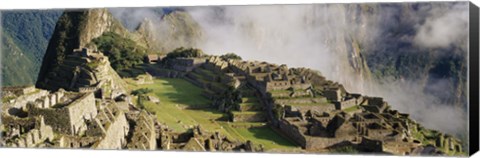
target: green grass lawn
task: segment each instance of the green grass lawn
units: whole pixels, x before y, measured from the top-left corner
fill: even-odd
[[[224,128],[228,132],[238,140],[245,141],[249,140],[255,143],[264,145],[265,150],[280,149],[289,149],[300,148],[274,131],[268,126],[254,127],[249,128],[239,127],[234,127],[235,124],[239,124],[244,127],[246,124],[250,124],[258,126],[257,123],[247,123],[243,122],[235,123],[219,122]]]
[[[148,111],[155,112],[160,122],[164,123],[174,130],[177,131],[184,131],[188,128],[193,125],[199,124],[199,120],[193,118],[195,114],[189,113],[189,110],[185,110],[184,107],[207,107],[210,105],[210,101],[202,96],[201,97],[202,90],[185,80],[181,79],[155,79],[153,84],[140,85],[136,85],[132,82],[126,81],[129,83],[131,89],[133,90],[141,88],[148,88],[154,90],[150,95],[156,95],[160,100],[160,104],[156,104],[151,102],[145,102],[145,106]],[[220,113],[215,115],[208,115],[215,118],[222,117]],[[206,112],[198,112],[197,115],[201,115]],[[211,119],[207,117],[203,119]]]
[[[203,90],[187,81],[182,79],[175,79],[163,78],[161,79],[154,79],[154,84],[141,85],[137,85],[130,79],[125,79],[127,82],[131,90],[142,88],[149,88],[153,90],[153,92],[147,95],[156,95],[160,100],[159,104],[145,101],[144,104],[147,110],[156,114],[159,122],[166,124],[170,128],[178,132],[186,131],[189,128],[195,125],[200,125],[207,131],[211,132],[218,131],[231,139],[242,141],[250,140],[257,144],[263,144],[267,150],[274,149],[288,150],[293,148],[297,149],[298,147],[271,129],[267,126],[258,127],[260,123],[250,123],[255,126],[252,128],[241,128],[249,125],[246,123],[238,123],[243,126],[236,127],[230,126],[235,123],[231,123],[221,121],[228,115],[217,111],[218,110],[208,108],[211,102],[211,101],[202,96]],[[187,109],[181,107],[192,107],[193,104],[197,109]],[[198,107],[204,107],[199,110]]]
[[[130,84],[132,85],[131,89],[133,90],[141,88],[147,88],[152,89],[154,94],[161,100],[161,105],[168,104],[177,104],[180,106],[199,106],[208,107],[211,101],[201,95],[203,93],[203,89],[199,88],[187,81],[182,79],[177,79],[163,78],[161,79],[155,79],[153,84],[138,85]]]
[[[287,140],[283,138],[276,133],[269,127],[254,127],[252,128],[235,128],[240,135],[241,135],[246,139],[253,140],[253,141],[264,145],[265,149],[270,150],[268,149],[278,148],[282,148],[295,147],[295,145]]]

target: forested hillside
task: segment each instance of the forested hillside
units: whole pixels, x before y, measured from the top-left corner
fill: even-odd
[[[34,84],[40,67],[41,61],[45,52],[48,42],[53,32],[57,20],[63,10],[21,10],[19,11],[1,11],[2,33],[2,47],[1,51],[2,57],[2,86],[24,85],[29,84]]]

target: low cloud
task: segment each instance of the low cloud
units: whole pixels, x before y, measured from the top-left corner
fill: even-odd
[[[423,47],[430,48],[446,48],[451,46],[455,44],[458,45],[461,43],[466,41],[468,36],[468,3],[461,3],[445,8],[434,8],[430,10],[429,14],[424,23],[419,26],[418,31],[414,39],[415,43]]]
[[[246,59],[266,61],[281,64],[286,64],[292,67],[308,67],[318,70],[329,79],[343,84],[352,92],[360,92],[367,95],[384,97],[394,108],[402,112],[411,114],[411,117],[426,127],[452,134],[466,135],[466,119],[465,112],[450,105],[444,105],[435,97],[425,93],[422,86],[424,82],[419,80],[395,81],[380,84],[373,80],[364,80],[365,73],[356,71],[355,66],[350,60],[355,59],[354,42],[366,49],[382,48],[391,43],[383,42],[385,34],[389,34],[390,29],[399,25],[413,25],[412,29],[418,26],[418,30],[413,30],[414,36],[408,32],[403,35],[402,42],[418,43],[423,47],[429,47],[453,44],[458,40],[464,37],[466,31],[462,30],[463,24],[462,17],[464,12],[456,9],[442,9],[437,5],[431,5],[431,9],[423,9],[407,11],[402,10],[403,5],[366,5],[344,4],[323,4],[317,5],[247,6],[205,7],[191,7],[186,9],[203,28],[207,37],[205,41],[198,46],[209,53],[220,54],[227,52],[234,52]],[[444,14],[439,16],[433,13],[440,9]],[[450,24],[448,20],[454,20],[462,23],[456,24]],[[438,41],[430,40],[425,42],[424,38],[434,38]],[[426,28],[433,27],[430,34]],[[444,29],[435,25],[443,24]],[[445,33],[441,32],[446,29],[451,32]],[[422,26],[421,21],[426,21]]]
[[[393,81],[386,83],[379,83],[373,80],[364,80],[366,73],[360,70],[362,65],[357,48],[367,51],[361,53],[372,53],[368,50],[383,50],[395,42],[412,43],[423,48],[448,47],[462,41],[467,36],[465,27],[467,20],[465,16],[464,5],[445,3],[445,5],[421,5],[415,10],[415,5],[407,4],[329,4],[307,5],[281,5],[190,7],[183,8],[200,25],[204,38],[196,42],[195,46],[210,54],[224,54],[228,52],[233,52],[248,60],[266,61],[279,64],[286,64],[291,67],[306,67],[319,70],[327,79],[343,83],[350,92],[360,92],[367,95],[384,97],[394,108],[402,112],[411,114],[411,117],[426,127],[435,129],[452,134],[466,135],[466,117],[465,112],[450,105],[443,105],[437,98],[425,93],[423,89],[424,81],[414,79],[406,81]],[[138,25],[144,18],[155,19],[160,19],[161,15],[155,12],[138,8],[131,10],[121,10],[112,8],[112,13],[130,26]],[[407,31],[397,40],[391,39],[392,28],[408,26],[414,29]],[[165,26],[161,22],[153,19],[153,25],[158,27]],[[161,30],[166,28],[157,28]]]

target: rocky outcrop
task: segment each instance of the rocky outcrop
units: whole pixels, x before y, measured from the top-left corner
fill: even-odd
[[[141,41],[140,44],[145,43],[147,48],[157,51],[167,53],[179,47],[196,47],[203,38],[203,31],[200,26],[191,16],[191,15],[183,11],[175,11],[168,14],[164,15],[160,21],[153,21],[150,19],[145,19],[139,26],[134,34],[135,36],[132,38],[137,38]]]
[[[96,51],[92,51],[86,48],[73,50],[73,54],[67,55],[62,64],[60,64],[43,78],[41,85],[44,89],[55,90],[61,88],[71,91],[84,92],[95,92],[95,95],[102,98],[107,97],[113,98],[121,94],[126,92],[124,81],[120,77],[113,69],[110,64],[108,57],[104,56],[102,52]]]
[[[123,36],[129,36],[128,31],[109,13],[107,9],[90,9],[88,10],[78,10],[66,11],[59,19],[57,23],[53,34],[48,45],[38,77],[36,86],[40,88],[55,88],[50,90],[57,90],[59,87],[46,87],[45,81],[46,77],[49,73],[58,71],[68,55],[72,54],[74,49],[86,47],[91,41],[93,39],[100,36],[106,32],[114,32]]]

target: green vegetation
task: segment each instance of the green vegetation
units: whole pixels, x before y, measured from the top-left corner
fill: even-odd
[[[212,132],[217,131],[231,139],[243,141],[250,140],[255,143],[264,145],[266,150],[277,149],[288,150],[299,148],[267,126],[261,126],[261,123],[234,123],[226,122],[227,114],[210,108],[211,101],[202,96],[203,90],[187,81],[182,79],[173,79],[164,78],[160,79],[154,79],[154,84],[142,85],[136,85],[132,79],[125,79],[131,89],[135,89],[137,91],[146,91],[141,88],[148,88],[152,90],[151,93],[148,89],[149,94],[155,94],[161,101],[160,105],[146,101],[143,103],[146,110],[156,113],[158,121],[165,124],[170,128],[178,132],[186,131],[195,125],[200,125],[206,130]]]
[[[153,92],[153,90],[148,88],[142,88],[132,91],[132,94],[135,95],[145,95],[145,94]]]
[[[275,104],[274,108],[273,106],[274,116],[277,120],[278,119],[283,118],[283,116],[285,108],[282,106],[278,104]]]
[[[151,112],[154,112],[162,115],[157,115],[159,121],[164,123],[176,131],[185,131],[190,126],[199,124],[200,120],[208,123],[208,120],[205,119],[221,117],[221,115],[213,112],[208,112],[196,113],[192,115],[187,112],[188,110],[183,108],[194,107],[208,107],[210,101],[205,98],[201,96],[202,91],[203,90],[182,79],[155,79],[154,84],[144,85],[135,85],[132,80],[127,80],[132,90],[133,89],[137,89],[148,88],[152,90],[151,93],[155,95],[160,99],[161,103],[160,105],[155,104],[151,102],[144,102],[145,109]],[[195,119],[196,115],[201,115],[197,117],[201,120]]]
[[[1,35],[2,41],[1,45],[2,65],[2,86],[16,86],[21,85],[34,84],[37,78],[37,75],[50,38],[54,30],[56,21],[61,14],[62,10],[23,10],[19,11],[11,10],[9,11],[1,11],[1,24],[2,30]]]
[[[134,67],[127,69],[118,70],[117,73],[122,77],[127,77],[134,78],[138,76],[146,73],[146,69],[148,68],[152,68],[155,67],[147,64],[141,64]]]
[[[186,58],[193,57],[202,57],[204,54],[202,50],[193,48],[188,48],[180,47],[167,54],[166,58],[164,59],[170,59],[182,57]]]
[[[412,133],[413,138],[419,141],[421,144],[426,145],[431,145],[436,146],[438,147],[436,148],[450,156],[457,155],[465,155],[465,153],[456,153],[453,151],[446,149],[448,148],[443,147],[439,147],[437,143],[438,139],[442,139],[443,141],[443,135],[439,132],[435,130],[430,130],[418,125],[417,130],[413,130]]]
[[[9,97],[2,97],[2,103],[6,103],[13,99],[15,99],[15,97],[11,96],[7,96]]]
[[[138,105],[141,109],[145,109],[145,101],[147,96],[145,95],[152,92],[153,92],[153,90],[148,88],[142,88],[132,91],[131,95],[136,95],[137,97],[137,107]]]
[[[258,103],[259,102],[258,98],[254,97],[242,97],[244,98],[240,98],[242,99],[242,103]]]
[[[55,31],[52,35],[48,44],[45,55],[44,55],[40,71],[38,77],[39,81],[37,81],[39,86],[42,86],[42,83],[48,74],[51,69],[58,69],[59,64],[63,64],[68,53],[70,53],[75,49],[79,47],[78,43],[80,42],[79,35],[82,30],[80,30],[84,24],[86,19],[86,15],[82,12],[76,11],[66,12],[61,16],[58,19],[55,25]]]
[[[33,57],[21,51],[18,47],[8,35],[2,33],[2,45],[1,49],[2,61],[2,76],[3,80],[2,82],[2,86],[7,86],[22,85],[33,84],[35,80],[37,71],[34,67],[35,65],[33,61]]]
[[[359,107],[361,106],[356,105],[351,107],[350,107],[343,110],[343,111],[348,112],[353,112],[361,108]]]
[[[159,105],[146,101],[145,106],[148,111],[155,112],[163,115],[157,115],[159,121],[164,123],[176,131],[186,131],[189,127],[200,124],[209,131],[222,130],[221,127],[214,120],[220,119],[226,115],[213,109],[208,109],[210,101],[202,96],[202,90],[185,80],[181,79],[155,79],[154,84],[137,86],[133,84],[130,85],[136,88],[148,88],[152,89],[154,94],[161,100],[161,104]],[[189,108],[202,108],[202,110],[198,110],[188,109]]]
[[[216,95],[213,102],[213,106],[223,112],[228,112],[232,110],[238,109],[239,106],[242,101],[242,96],[240,92],[234,88],[232,87],[231,87],[222,94]]]
[[[243,59],[239,56],[233,53],[226,53],[228,54],[221,55],[220,58],[224,60],[232,59],[233,60],[241,60]]]
[[[87,67],[91,69],[95,69],[100,65],[100,61],[94,60],[86,64]]]
[[[297,147],[297,146],[288,140],[284,138],[278,134],[268,126],[265,126],[261,127],[253,127],[249,128],[239,127],[231,127],[230,131],[235,132],[233,133],[238,134],[241,139],[242,140],[247,141],[245,140],[250,140],[255,143],[262,144],[267,151],[273,149],[278,149],[293,148]],[[231,123],[234,124],[236,123]]]
[[[105,55],[108,56],[112,67],[117,71],[132,68],[143,63],[144,56],[146,53],[146,49],[138,45],[133,41],[131,39],[125,38],[115,33],[111,32],[108,32],[93,40],[93,43],[95,43],[100,51],[104,52]]]

